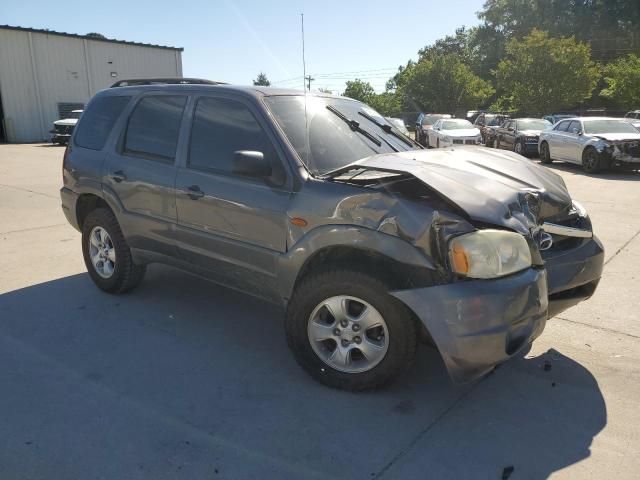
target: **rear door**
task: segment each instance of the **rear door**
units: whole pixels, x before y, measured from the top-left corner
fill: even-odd
[[[180,256],[195,266],[206,270],[206,274],[227,285],[270,299],[277,299],[276,268],[279,255],[286,251],[287,207],[291,195],[290,182],[291,178],[274,134],[269,125],[250,101],[233,97],[201,96],[195,100],[191,113],[190,141],[186,149],[185,161],[179,168],[176,182],[177,236]],[[241,150],[260,151],[272,163],[274,174],[268,179],[249,178],[232,173],[233,153]]]
[[[501,135],[501,144],[502,148],[513,149],[513,144],[514,146],[516,122],[512,120],[504,123],[500,129]]]
[[[175,186],[176,169],[175,162],[183,126],[183,116],[188,96],[169,93],[151,92],[137,99],[129,114],[117,146],[107,157],[103,179],[104,191],[118,202],[123,210],[119,220],[131,247],[152,251],[174,257],[177,252],[174,239],[176,219]]]
[[[549,133],[548,138],[549,147],[552,158],[560,160],[564,160],[566,155],[565,142],[565,137],[570,123],[569,119],[558,123],[554,129]]]
[[[564,159],[573,163],[581,163],[582,143],[584,137],[582,134],[582,126],[580,120],[572,120],[567,127],[567,131],[564,135],[562,151]]]

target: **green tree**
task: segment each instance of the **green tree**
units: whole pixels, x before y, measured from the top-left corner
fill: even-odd
[[[272,84],[271,83],[268,79],[265,73],[262,72],[261,71],[255,80],[253,80],[253,85],[256,86],[269,86]]]
[[[402,74],[400,93],[407,96],[412,101],[419,105],[423,111],[459,113],[482,106],[493,94],[494,90],[490,83],[482,79],[473,73],[470,67],[464,63],[457,55],[446,54],[444,55],[434,55],[406,68]]]
[[[640,58],[634,54],[630,54],[626,57],[624,57],[604,67],[604,79],[607,85],[600,93],[601,96],[608,99],[621,106],[628,108],[637,108],[640,104]]]
[[[599,78],[599,69],[591,59],[589,46],[572,38],[550,38],[547,33],[538,30],[534,30],[521,41],[513,39],[508,42],[506,48],[506,56],[498,65],[496,72],[497,86],[501,92],[508,92],[508,96],[504,95],[498,100],[502,105],[514,110],[532,115],[539,115],[553,111],[575,107],[580,103],[590,98]]]
[[[369,82],[363,81],[359,79],[354,79],[356,80],[346,82],[346,87],[343,95],[350,98],[360,101],[364,103],[369,104],[375,95],[375,91]]]

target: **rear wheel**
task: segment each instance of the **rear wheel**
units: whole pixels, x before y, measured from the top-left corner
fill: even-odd
[[[436,148],[440,148],[440,142],[438,137],[436,143]]]
[[[371,275],[349,270],[329,270],[309,275],[298,286],[288,307],[285,325],[288,344],[298,362],[313,378],[330,387],[356,391],[381,387],[398,377],[408,366],[414,358],[417,344],[417,333],[415,323],[410,311],[400,302],[389,294],[385,284]]]
[[[138,265],[133,262],[131,252],[114,215],[111,211],[105,208],[98,208],[89,213],[82,226],[82,247],[85,264],[89,274],[94,283],[101,289],[110,293],[123,293],[136,287],[143,279],[146,269],[145,265]]]
[[[540,145],[540,159],[541,163],[545,164],[549,164],[553,162],[553,161],[550,154],[550,150],[547,142],[542,142]]]

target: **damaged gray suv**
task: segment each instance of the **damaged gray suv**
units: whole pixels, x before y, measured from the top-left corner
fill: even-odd
[[[69,222],[82,233],[82,252],[91,279],[104,291],[118,294],[132,289],[144,278],[146,265],[155,262],[170,264],[283,306],[286,310],[285,329],[289,347],[302,367],[325,385],[354,391],[382,386],[394,379],[412,362],[420,339],[434,344],[454,382],[477,379],[527,347],[543,331],[547,318],[593,295],[602,272],[603,250],[584,208],[572,200],[560,176],[514,153],[466,147],[426,151],[406,137],[365,104],[345,98],[286,90],[188,82],[177,85],[138,81],[136,85],[108,89],[97,94],[86,108],[64,156],[62,206]]]

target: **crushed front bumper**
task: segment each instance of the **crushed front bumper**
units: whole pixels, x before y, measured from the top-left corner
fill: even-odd
[[[582,246],[566,254],[555,257],[546,263],[544,268],[531,268],[506,277],[490,280],[468,280],[430,287],[390,292],[397,298],[407,305],[420,319],[433,339],[454,382],[461,383],[477,379],[490,371],[498,364],[512,357],[525,348],[542,333],[548,317],[578,303],[593,294],[601,274],[604,254],[601,243],[595,237],[584,242]]]

